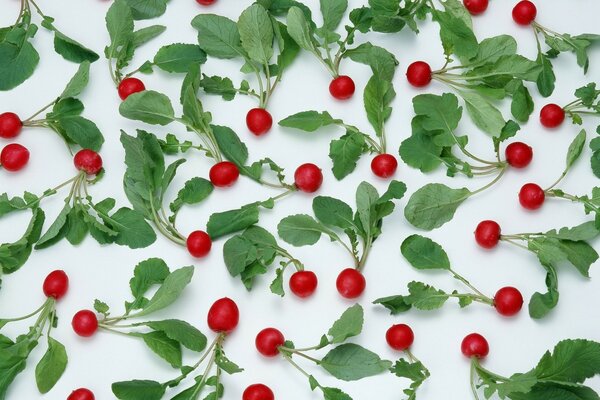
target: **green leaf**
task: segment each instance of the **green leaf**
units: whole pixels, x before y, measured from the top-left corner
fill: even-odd
[[[517,42],[511,35],[500,35],[484,39],[479,45],[477,56],[471,61],[476,64],[495,63],[501,57],[506,56],[515,55],[517,51]]]
[[[337,319],[327,333],[331,337],[330,344],[337,344],[345,342],[350,337],[358,336],[362,331],[364,320],[364,312],[362,307],[358,303],[346,310],[338,320]]]
[[[64,98],[75,97],[82,93],[82,92],[88,84],[89,80],[89,73],[90,63],[86,61],[81,63],[76,73],[71,79],[60,96],[60,98]]]
[[[600,231],[596,227],[594,221],[590,221],[571,228],[564,227],[558,231],[554,230],[544,233],[544,236],[559,239],[574,241],[584,241],[593,239],[599,235]]]
[[[288,127],[302,130],[308,132],[313,132],[323,127],[342,123],[342,121],[338,119],[334,119],[327,111],[320,112],[316,111],[305,111],[287,117],[279,122],[280,126]]]
[[[361,155],[367,151],[366,143],[364,134],[352,131],[348,131],[345,135],[336,140],[331,141],[329,155],[333,162],[333,166],[332,170],[336,179],[340,180],[344,178],[352,172],[353,172]]]
[[[542,67],[541,71],[536,81],[538,89],[541,95],[545,97],[549,97],[554,91],[556,78],[554,73],[552,64],[548,58],[543,54],[539,53],[536,61],[538,65]]]
[[[157,321],[151,321],[143,323],[145,325],[156,331],[162,332],[169,338],[178,342],[185,347],[193,351],[200,352],[206,348],[207,340],[206,336],[197,329],[188,323],[184,321],[173,319]]]
[[[224,126],[210,125],[213,132],[220,150],[226,158],[234,163],[239,167],[241,167],[245,165],[248,159],[248,150],[246,146],[232,129]]]
[[[238,209],[215,213],[211,215],[207,224],[207,232],[213,240],[223,236],[243,230],[259,222],[259,205],[254,203],[242,207]]]
[[[294,246],[303,246],[315,244],[320,238],[322,233],[328,234],[327,230],[324,226],[309,215],[300,214],[286,217],[280,221],[277,227],[279,236],[286,242]]]
[[[39,240],[45,219],[44,213],[41,208],[37,208],[32,211],[32,217],[28,226],[25,232],[21,238],[15,242],[11,243],[4,243],[0,245],[0,272],[8,274],[15,272],[23,266],[31,254],[33,245]]]
[[[454,94],[446,93],[440,96],[429,94],[419,95],[413,98],[413,107],[417,116],[422,116],[418,120],[419,126],[428,131],[442,131],[446,133],[451,133],[455,131],[462,117],[462,108],[458,106],[458,99]],[[416,128],[413,123],[413,134]]]
[[[327,30],[331,31],[335,31],[339,25],[348,7],[348,0],[320,0],[320,9],[323,16],[323,20],[324,22],[323,27]]]
[[[113,2],[106,15],[106,25],[110,36],[111,42],[110,46],[107,49],[107,56],[113,57],[111,56],[118,54],[117,52],[120,47],[125,47],[132,41],[133,37],[134,23],[131,9],[125,0],[117,0]]]
[[[551,352],[546,352],[535,368],[535,376],[540,380],[570,383],[582,383],[587,379],[600,374],[600,343],[581,339],[577,340],[565,340],[558,343]]]
[[[142,308],[148,301],[143,297],[152,286],[162,284],[169,274],[169,269],[166,263],[162,259],[156,258],[150,258],[137,264],[134,270],[134,275],[129,283],[132,294],[136,300],[135,302],[128,307],[128,310]]]
[[[433,269],[440,269],[449,270],[451,267],[449,259],[445,251],[439,244],[428,238],[418,235],[411,235],[402,242],[401,249],[401,253],[413,267],[420,270]]]
[[[156,241],[156,234],[153,229],[144,218],[144,216],[139,212],[123,206],[108,218],[103,218],[107,226],[118,233],[114,239],[115,243],[134,249],[144,248],[147,247]]]
[[[274,33],[271,20],[264,7],[258,4],[253,4],[242,12],[237,23],[242,45],[248,54],[251,60],[255,61],[263,65],[268,65],[269,61],[273,55],[273,47]]]
[[[225,17],[212,14],[200,14],[193,19],[191,23],[194,28],[198,30],[198,41],[201,48],[209,55],[217,58],[228,59],[245,56],[245,52],[241,45],[240,33],[235,22]]]
[[[577,136],[573,140],[568,149],[566,160],[566,170],[570,169],[571,167],[580,156],[583,150],[586,140],[586,130],[581,130]]]
[[[519,121],[524,122],[528,121],[529,117],[533,111],[534,107],[534,103],[532,98],[529,92],[525,86],[520,81],[512,95],[511,110],[512,115]]]
[[[78,99],[72,98],[66,97],[68,98],[61,98],[53,107],[52,112],[46,113],[46,119],[52,120],[56,120],[60,118],[66,117],[77,116],[81,114],[84,110],[84,106],[82,102]]]
[[[57,53],[67,60],[78,63],[89,62],[94,62],[98,60],[99,56],[97,53],[59,31],[54,29],[55,34],[54,39],[54,48]]]
[[[12,89],[18,86],[32,76],[39,62],[39,54],[31,44],[24,38],[23,42],[18,45],[13,44],[6,41],[0,42],[0,90],[4,91]],[[14,29],[22,30],[22,28],[12,28]]]
[[[69,141],[74,143],[83,148],[99,151],[104,141],[104,137],[94,122],[80,116],[67,116],[58,118],[57,122],[61,129],[61,135],[64,131],[64,134]]]
[[[116,382],[112,384],[112,393],[120,400],[161,400],[166,390],[165,386],[155,381],[143,380],[134,380],[132,381],[128,381]]]
[[[428,184],[419,189],[412,195],[407,204],[404,211],[405,218],[415,227],[426,230],[432,230],[441,226],[452,219],[457,209],[472,193],[467,188],[453,189],[445,185],[435,183],[433,184]]]
[[[149,124],[160,125],[166,125],[172,122],[175,118],[173,108],[170,99],[165,95],[155,91],[148,90],[136,93],[129,96],[126,100],[122,102],[119,108],[120,114],[126,118],[145,122]]]
[[[188,266],[175,270],[167,276],[162,284],[154,295],[145,306],[143,309],[135,314],[137,316],[144,316],[165,308],[175,302],[185,288],[190,282],[194,272],[194,267]]]
[[[313,34],[305,13],[298,7],[294,6],[289,9],[287,16],[288,33],[297,44],[303,49],[312,52],[316,51],[313,41]]]
[[[131,9],[134,19],[139,20],[150,19],[158,17],[165,13],[168,0],[125,0]]]
[[[148,347],[157,355],[169,363],[174,368],[178,368],[182,366],[182,356],[181,347],[179,342],[168,337],[165,332],[159,331],[153,331],[153,332],[141,334],[135,334],[136,336],[140,336]]]
[[[133,32],[132,47],[137,48],[155,38],[162,34],[166,29],[166,27],[162,25],[154,25],[145,27]]]
[[[474,57],[478,54],[478,42],[472,30],[464,21],[448,12],[436,12],[433,17],[440,23],[440,35],[446,55],[455,54],[460,60],[468,60]]]
[[[229,101],[234,99],[237,93],[237,91],[232,82],[229,78],[225,77],[225,78],[217,76],[209,76],[203,75],[203,76],[200,82],[200,85],[206,93],[211,94],[221,95],[224,100]]]
[[[354,227],[353,216],[353,212],[349,205],[340,200],[331,197],[321,196],[314,197],[312,208],[317,219],[322,223],[326,225],[338,227],[344,230]]]
[[[372,45],[371,43],[367,42],[345,52],[343,57],[347,57],[355,61],[370,66],[374,75],[378,76],[381,79],[391,82],[394,76],[398,61],[394,55],[382,47]]]
[[[597,393],[591,388],[584,386],[572,386],[549,383],[550,384],[541,384],[534,386],[528,393],[511,393],[510,396],[512,400],[597,400],[599,397]]]
[[[35,370],[36,382],[39,392],[43,394],[48,393],[55,385],[61,377],[66,368],[68,359],[66,349],[61,343],[50,337],[48,337],[48,349],[37,365]]]
[[[420,282],[413,281],[408,284],[409,295],[405,297],[405,301],[409,304],[418,309],[427,311],[437,309],[442,307],[449,297],[446,293],[431,286]]]
[[[337,388],[327,387],[321,387],[324,396],[324,400],[352,400],[352,398],[341,390]]]
[[[155,65],[165,71],[173,73],[187,73],[192,66],[205,63],[207,58],[205,53],[197,44],[189,44],[176,43],[161,47],[155,56],[153,62]]]
[[[386,371],[392,366],[392,362],[385,360],[381,360],[378,355],[356,344],[343,344],[326,353],[328,354],[320,361],[320,366],[336,378],[345,381],[353,381],[376,375]]]
[[[477,126],[485,132],[496,137],[500,135],[506,123],[502,114],[491,102],[481,95],[475,92],[469,91],[459,91],[460,96],[463,98],[468,113],[475,124]]]
[[[212,192],[214,187],[211,182],[203,178],[195,177],[186,182],[183,188],[179,191],[175,200],[169,205],[172,212],[176,213],[180,210],[182,206],[186,204],[190,205],[199,203],[206,199]]]
[[[385,123],[391,115],[392,109],[390,105],[396,95],[396,93],[391,82],[381,78],[377,75],[373,75],[369,80],[364,91],[364,104],[368,120],[373,127],[377,136],[382,136],[384,133],[384,127]]]
[[[65,236],[65,230],[63,229],[65,226],[67,221],[67,217],[71,211],[71,207],[69,203],[65,202],[65,204],[63,208],[55,220],[50,226],[46,232],[40,237],[35,246],[35,249],[41,249],[49,247],[57,242]]]
[[[390,315],[394,315],[405,312],[411,309],[412,305],[407,301],[406,296],[397,295],[395,296],[391,296],[375,299],[372,304],[379,304],[383,306],[390,311]]]

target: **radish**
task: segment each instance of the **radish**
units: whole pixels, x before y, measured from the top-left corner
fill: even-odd
[[[540,114],[540,121],[543,126],[549,128],[555,128],[561,125],[565,119],[565,112],[563,108],[556,104],[551,103],[546,105],[541,109]]]
[[[423,87],[427,85],[431,82],[432,78],[432,71],[430,66],[426,62],[420,61],[416,61],[409,65],[406,73],[407,79],[410,84],[415,87]]]
[[[476,358],[481,359],[486,357],[489,353],[489,345],[486,339],[481,335],[477,333],[471,333],[464,338],[461,344],[461,350],[464,355],[469,358]]]
[[[310,296],[314,293],[316,289],[318,284],[318,280],[315,272],[302,270],[296,272],[290,277],[289,284],[290,290],[297,296],[301,298],[305,298]]]
[[[352,97],[355,91],[355,85],[353,80],[348,76],[344,75],[340,75],[332,80],[329,86],[329,90],[331,95],[335,98],[339,100],[346,100]]]
[[[380,154],[373,158],[371,165],[371,169],[373,173],[377,176],[381,178],[388,178],[394,175],[396,171],[398,164],[397,160],[393,155],[387,154]]]
[[[209,178],[212,184],[217,187],[227,187],[231,186],[236,182],[240,175],[238,167],[233,163],[229,161],[221,161],[212,166],[209,172]]]
[[[210,252],[212,245],[212,241],[210,237],[205,231],[198,230],[191,233],[188,237],[186,241],[186,246],[189,252],[193,257],[200,258],[205,257]]]
[[[198,4],[206,6],[208,6],[213,4],[217,1],[215,0],[196,0]]]
[[[93,393],[89,390],[85,388],[80,388],[75,390],[71,393],[67,399],[68,400],[95,400],[95,397]]]
[[[539,185],[532,183],[528,183],[523,185],[519,193],[519,199],[520,203],[525,209],[532,210],[536,210],[540,208],[543,204],[545,199],[545,192]]]
[[[513,287],[504,287],[498,290],[494,298],[494,305],[496,309],[501,315],[506,316],[513,316],[517,314],[521,309],[523,305],[524,300],[522,295],[519,290]]]
[[[337,290],[343,298],[352,299],[359,297],[364,291],[366,286],[366,281],[363,274],[357,269],[353,268],[347,268],[342,271],[338,276],[336,282]]]
[[[103,161],[100,155],[96,152],[92,150],[88,149],[81,149],[74,157],[74,164],[77,169],[85,172],[89,175],[96,175],[102,169],[103,165]]]
[[[6,170],[11,172],[15,172],[23,169],[28,162],[30,157],[30,154],[27,148],[19,144],[13,143],[4,147],[0,153],[0,166]]]
[[[501,237],[501,229],[498,223],[494,221],[490,220],[486,220],[479,223],[475,231],[475,238],[477,243],[482,247],[488,249],[494,248],[498,243]]]
[[[255,341],[255,345],[260,354],[267,357],[273,357],[279,354],[279,347],[284,345],[285,341],[284,335],[278,330],[274,328],[265,328],[257,334]]]
[[[23,124],[17,114],[10,112],[6,112],[1,114],[0,115],[0,137],[5,139],[12,138],[16,137],[20,132],[23,126]]]
[[[517,24],[522,25],[528,25],[535,20],[537,13],[536,6],[532,2],[527,0],[523,0],[516,4],[512,11],[512,15],[513,19]]]
[[[275,399],[273,391],[267,386],[263,384],[254,384],[247,387],[244,391],[242,396],[242,400],[273,400]]]
[[[463,0],[463,3],[465,7],[469,12],[472,15],[477,15],[481,14],[487,10],[489,2],[488,0]]]
[[[127,99],[130,95],[146,90],[144,83],[138,78],[131,77],[123,80],[119,83],[118,88],[118,93],[121,99],[123,100]]]
[[[239,320],[239,310],[236,303],[229,298],[225,297],[215,301],[210,308],[207,317],[208,327],[215,332],[220,333],[229,333],[237,327]]]
[[[307,193],[311,193],[315,192],[319,189],[322,184],[323,180],[323,176],[322,172],[320,168],[314,164],[309,163],[305,163],[298,167],[295,172],[294,176],[295,182],[296,187],[300,190]]]
[[[48,275],[44,281],[43,286],[43,292],[47,297],[51,297],[57,300],[61,299],[66,293],[68,289],[69,280],[67,275],[64,271],[60,270],[55,270]]]
[[[74,316],[72,320],[72,327],[76,334],[82,337],[89,337],[93,335],[97,331],[98,327],[98,320],[96,315],[93,311],[89,310],[82,310],[77,312]]]
[[[414,341],[414,334],[412,330],[408,325],[404,324],[396,324],[389,328],[386,333],[386,340],[389,346],[395,350],[404,351],[410,348]]]
[[[531,147],[524,143],[520,142],[514,142],[509,144],[505,150],[506,162],[507,160],[508,164],[515,168],[524,168],[529,165],[533,157],[533,151]]]
[[[271,128],[273,123],[273,119],[270,113],[266,109],[262,108],[252,108],[247,114],[246,119],[246,123],[249,130],[256,136],[260,136],[268,132]]]

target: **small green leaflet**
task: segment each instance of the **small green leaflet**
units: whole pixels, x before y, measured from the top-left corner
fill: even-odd
[[[50,391],[58,381],[66,369],[67,363],[67,353],[65,348],[61,343],[50,337],[48,337],[48,349],[37,365],[35,371],[37,385],[39,392],[43,394]]]
[[[324,369],[336,378],[345,381],[353,381],[376,375],[386,371],[393,365],[390,361],[380,359],[378,355],[356,344],[343,344],[329,351],[319,364]]]
[[[342,315],[333,325],[327,333],[330,338],[330,344],[337,344],[345,342],[348,338],[356,336],[362,332],[362,328],[364,321],[364,312],[362,308],[358,303],[345,311]]]
[[[410,198],[404,210],[404,214],[407,220],[415,227],[426,230],[432,230],[441,226],[452,219],[457,209],[472,193],[466,188],[456,189],[449,188],[446,185],[434,183],[436,184],[428,184],[417,190]]]

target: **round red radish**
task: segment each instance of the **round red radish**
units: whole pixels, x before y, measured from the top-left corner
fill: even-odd
[[[540,208],[543,204],[545,199],[545,193],[543,189],[538,185],[533,183],[526,183],[521,189],[519,193],[519,199],[520,203],[525,209],[532,210],[536,210]]]
[[[477,225],[475,232],[475,238],[477,243],[482,247],[488,249],[494,248],[498,243],[500,239],[501,235],[501,229],[498,223],[494,221],[490,220],[484,220]]]
[[[465,7],[469,12],[472,15],[477,15],[481,14],[487,10],[488,6],[489,0],[463,0],[463,3]]]
[[[75,390],[71,393],[67,399],[68,400],[95,400],[95,397],[93,393],[89,390],[85,388],[80,388]]]
[[[239,170],[237,166],[233,163],[229,161],[221,161],[212,166],[209,172],[209,177],[212,184],[217,187],[227,187],[232,186],[236,182],[239,177]]]
[[[243,393],[242,400],[273,400],[275,399],[273,391],[267,386],[263,384],[254,384],[247,387]]]
[[[279,347],[285,343],[285,339],[282,333],[278,330],[274,328],[265,328],[257,334],[255,342],[256,347],[260,354],[267,357],[273,357],[279,354]]]
[[[28,149],[21,145],[16,143],[12,143],[4,147],[0,153],[0,163],[1,167],[8,171],[13,172],[19,171],[25,167],[29,160],[30,156]]]
[[[366,280],[361,272],[354,268],[347,268],[342,271],[338,276],[336,282],[336,286],[339,293],[342,297],[349,299],[353,299],[358,297],[364,292],[366,285]]]
[[[380,154],[372,159],[371,166],[372,172],[377,176],[381,178],[388,178],[394,175],[396,171],[398,164],[397,160],[393,155],[389,154]]]
[[[475,333],[473,333],[466,336],[463,340],[461,346],[461,350],[464,355],[469,358],[485,358],[489,353],[489,345],[486,339],[482,335]]]
[[[537,13],[536,6],[532,2],[527,0],[523,0],[516,4],[512,11],[512,15],[513,19],[517,24],[522,25],[528,25],[535,20]]]
[[[74,316],[72,320],[72,325],[73,329],[77,335],[84,337],[90,337],[97,331],[98,327],[98,320],[96,315],[93,311],[89,310],[82,310],[77,312]]]
[[[121,81],[118,87],[118,93],[121,99],[124,100],[128,98],[132,94],[144,91],[146,89],[144,83],[138,78],[131,77],[125,79]]]
[[[266,133],[271,129],[273,122],[272,116],[268,111],[263,108],[252,108],[247,114],[246,119],[246,123],[249,130],[256,136],[260,136]]]
[[[210,252],[212,245],[212,241],[210,237],[206,232],[199,230],[191,232],[186,241],[186,246],[189,252],[193,257],[200,258],[205,257]]]
[[[61,270],[56,270],[48,274],[43,283],[43,290],[44,294],[48,297],[52,297],[57,300],[61,299],[66,293],[68,289],[69,281],[67,274]]]
[[[234,330],[237,326],[239,322],[239,310],[236,303],[229,298],[225,297],[215,301],[209,310],[207,317],[208,326],[212,330],[219,333],[228,333]]]
[[[95,175],[102,169],[103,165],[103,161],[100,155],[96,152],[92,150],[88,149],[81,149],[74,157],[74,164],[77,169],[85,172],[89,175]]]
[[[503,287],[495,293],[494,301],[494,305],[499,314],[506,316],[513,316],[517,314],[521,309],[523,305],[524,300],[522,295],[519,290],[513,287]]]
[[[404,324],[396,324],[389,328],[386,333],[386,340],[389,346],[394,349],[399,351],[403,351],[409,348],[413,344],[414,340],[414,334],[412,330],[408,325]]]
[[[296,187],[300,190],[307,193],[312,193],[318,190],[322,184],[323,180],[323,176],[322,172],[320,168],[314,164],[310,163],[306,163],[299,166],[296,170],[294,175],[295,183]]]
[[[551,103],[544,106],[540,111],[540,121],[543,126],[549,128],[555,128],[561,125],[565,119],[565,112],[563,108],[556,104]]]
[[[217,1],[215,0],[196,0],[198,4],[206,6],[214,4]]]
[[[515,168],[523,168],[529,165],[532,160],[533,156],[533,152],[532,148],[528,145],[524,143],[520,142],[513,142],[506,147],[505,152],[506,159],[509,164],[510,165]]]
[[[431,82],[432,78],[432,71],[430,66],[426,62],[420,61],[416,61],[409,65],[406,73],[407,79],[410,84],[415,87],[423,87],[427,85]]]
[[[355,85],[353,80],[348,76],[344,75],[340,75],[331,81],[329,88],[330,94],[335,98],[339,100],[344,100],[348,99],[352,97],[355,91]]]
[[[295,272],[290,278],[289,285],[290,289],[295,295],[299,297],[304,298],[311,296],[315,291],[319,282],[315,273],[311,271],[306,271],[304,270]]]
[[[0,114],[0,137],[7,139],[16,137],[20,132],[23,126],[23,124],[17,114],[10,112],[7,112]]]

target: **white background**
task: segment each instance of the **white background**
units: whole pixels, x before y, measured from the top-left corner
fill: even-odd
[[[111,382],[137,378],[164,381],[178,374],[136,340],[103,332],[90,339],[79,338],[71,331],[70,318],[79,309],[91,307],[95,297],[108,302],[118,314],[130,296],[128,283],[136,262],[161,255],[172,269],[191,264],[197,265],[194,280],[177,303],[152,318],[184,318],[213,338],[206,325],[206,311],[215,299],[225,296],[235,298],[241,309],[240,327],[226,340],[227,355],[246,369],[245,373],[224,377],[225,399],[240,399],[245,386],[261,381],[273,388],[279,400],[320,399],[321,393],[311,393],[306,380],[281,359],[262,359],[254,348],[254,337],[261,328],[274,325],[299,346],[313,345],[351,302],[341,299],[334,287],[337,274],[352,262],[341,248],[323,239],[315,247],[289,249],[319,275],[319,291],[305,302],[289,295],[281,299],[267,290],[274,273],[258,280],[252,293],[246,292],[238,278],[231,278],[224,267],[221,250],[224,240],[217,240],[209,257],[198,262],[184,251],[160,236],[152,247],[134,251],[120,246],[100,247],[91,237],[76,248],[64,241],[50,249],[35,252],[19,272],[4,278],[0,295],[0,317],[20,316],[38,307],[44,300],[40,285],[48,272],[61,267],[70,275],[70,293],[58,304],[59,325],[53,335],[68,348],[69,366],[57,386],[47,396],[39,396],[34,383],[34,367],[46,348],[42,344],[31,354],[29,368],[17,378],[8,393],[8,399],[65,399],[75,387],[90,387],[99,399],[112,399]],[[516,318],[504,319],[491,308],[478,304],[461,311],[452,301],[438,312],[414,312],[394,317],[370,302],[376,298],[405,292],[408,281],[419,279],[448,290],[459,288],[447,274],[415,272],[401,257],[398,245],[415,230],[405,221],[402,211],[410,193],[428,182],[443,182],[453,187],[481,187],[486,179],[447,178],[442,170],[428,176],[401,164],[395,178],[406,182],[410,191],[392,216],[388,217],[366,267],[367,289],[360,300],[366,311],[364,334],[355,340],[391,360],[400,357],[386,346],[383,334],[392,323],[409,323],[416,335],[413,351],[433,373],[418,394],[421,400],[470,399],[469,364],[459,351],[463,336],[476,330],[487,337],[492,348],[485,366],[504,375],[532,368],[544,351],[561,339],[578,337],[600,340],[597,273],[594,265],[589,282],[569,266],[559,269],[561,299],[557,309],[541,322],[530,319],[525,308]],[[491,252],[478,248],[471,232],[482,219],[497,219],[505,233],[531,232],[576,225],[586,220],[581,207],[558,200],[549,200],[539,212],[526,212],[518,205],[517,190],[528,180],[548,186],[563,170],[566,148],[579,129],[567,122],[555,132],[543,129],[537,119],[540,108],[549,101],[564,105],[572,100],[574,89],[599,78],[600,53],[593,49],[589,74],[585,77],[570,53],[553,61],[558,79],[554,95],[546,101],[537,96],[535,113],[517,137],[534,147],[534,161],[525,171],[512,171],[493,189],[472,198],[459,209],[453,221],[427,235],[444,245],[455,268],[490,297],[504,285],[516,285],[528,300],[535,291],[544,290],[544,272],[532,254],[504,243]],[[268,156],[287,168],[290,178],[297,165],[310,161],[322,166],[326,177],[319,194],[338,196],[354,206],[354,190],[365,179],[383,191],[388,183],[375,178],[369,169],[370,157],[364,157],[353,174],[340,183],[331,175],[327,144],[343,132],[329,128],[313,134],[275,128],[261,139],[250,136],[245,126],[245,112],[256,104],[244,96],[227,103],[215,96],[203,96],[204,107],[212,112],[216,123],[232,127],[248,145],[252,161]],[[269,107],[276,121],[302,110],[328,110],[334,115],[371,133],[362,105],[362,90],[371,74],[367,66],[344,61],[341,72],[353,76],[358,88],[353,100],[337,103],[328,94],[329,75],[312,56],[303,52],[284,78]],[[136,128],[147,129],[161,137],[172,131],[182,138],[195,139],[176,124],[162,129],[123,119],[118,113],[119,99],[108,74],[107,61],[103,58],[92,65],[91,84],[81,97],[87,107],[84,115],[96,122],[107,140],[101,152],[107,174],[91,191],[96,200],[112,195],[119,205],[128,205],[121,186],[124,153],[118,139],[120,128],[133,135]],[[392,116],[387,124],[389,151],[396,154],[400,142],[410,134],[411,100],[417,93],[443,93],[446,89],[436,82],[421,91],[408,86],[403,73],[410,62],[422,59],[439,69],[444,61],[435,23],[425,22],[418,37],[406,29],[402,33],[358,35],[358,42],[369,40],[392,51],[400,62],[394,82],[397,93]],[[76,174],[62,141],[50,130],[26,128],[16,140],[31,149],[31,161],[24,171],[14,174],[0,170],[0,190],[16,196],[27,190],[38,193]],[[15,111],[24,119],[59,94],[78,66],[53,53],[51,35],[41,28],[34,41],[42,59],[33,77],[14,90],[0,93],[0,111]],[[111,2],[95,0],[39,0],[40,7],[57,20],[56,26],[101,54],[108,40],[103,18]],[[151,58],[161,45],[176,42],[196,43],[196,33],[189,23],[198,12],[214,12],[235,19],[251,1],[222,0],[208,9],[191,0],[172,0],[163,18],[136,24],[137,28],[158,22],[169,28],[161,37],[138,50],[133,66]],[[200,207],[185,208],[179,221],[182,233],[204,228],[209,215],[276,194],[242,177],[232,189],[219,189]],[[600,6],[595,0],[538,1],[538,22],[559,32],[598,33],[597,18]],[[484,15],[473,19],[478,39],[506,33],[516,37],[521,55],[535,58],[535,41],[530,29],[517,26],[510,17],[514,1],[495,0]],[[357,400],[402,398],[401,391],[409,383],[389,374],[352,383],[338,382],[307,365],[325,385],[339,386]],[[281,217],[300,212],[311,213],[311,195],[297,194],[280,202],[273,211],[263,212],[260,225],[274,232]],[[579,195],[588,192],[597,182],[589,167],[588,147],[561,187]],[[491,141],[464,117],[458,133],[470,135],[470,150],[486,159],[494,156]],[[176,104],[182,76],[160,72],[142,78],[148,88],[166,92]],[[174,194],[191,176],[208,176],[209,161],[192,152],[172,186]],[[24,231],[29,214],[5,216],[0,225],[0,243],[16,240]],[[208,60],[202,72],[229,76],[238,83],[242,78],[239,61]],[[19,8],[18,0],[5,0],[0,11],[0,25],[12,24]],[[42,203],[50,221],[61,209],[65,192]],[[27,324],[8,325],[2,332],[13,337],[27,329]],[[597,120],[587,118],[588,136],[593,137]],[[318,19],[318,1],[306,0]],[[352,9],[363,4],[359,1],[350,1]],[[198,357],[192,353],[187,359],[190,363]],[[600,390],[600,380],[590,383]]]

